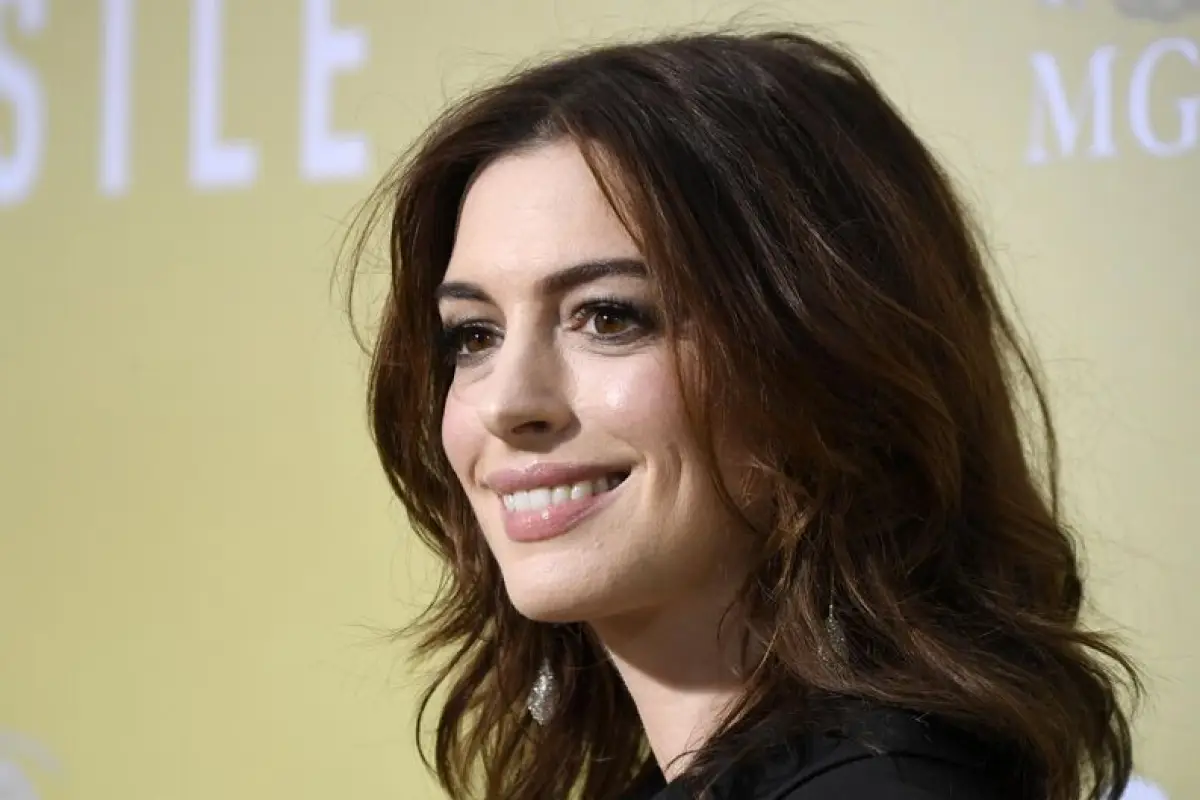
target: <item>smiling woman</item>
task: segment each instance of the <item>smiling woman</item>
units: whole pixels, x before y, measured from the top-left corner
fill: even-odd
[[[442,445],[502,574],[509,599],[525,617],[546,622],[588,621],[611,646],[602,629],[641,609],[659,609],[697,592],[729,599],[747,570],[714,581],[713,567],[729,549],[737,525],[710,489],[707,465],[686,421],[668,337],[661,328],[660,302],[634,240],[606,199],[579,148],[565,140],[497,159],[478,175],[463,203],[454,244],[439,294],[446,352],[456,365],[442,415]]]
[[[432,766],[452,798],[986,798],[1068,800],[1122,790],[1133,756],[1122,688],[1138,689],[1133,667],[1109,639],[1079,624],[1083,590],[1073,543],[1058,516],[1051,427],[1043,401],[1038,422],[1051,456],[1044,490],[1025,452],[1014,396],[1025,386],[1041,401],[1033,370],[1002,311],[970,224],[936,162],[850,55],[798,34],[680,36],[577,53],[515,75],[448,110],[377,192],[356,251],[360,256],[374,226],[390,214],[392,282],[374,355],[370,403],[381,461],[416,530],[444,561],[450,579],[415,629],[423,652],[450,652],[434,688],[445,688]]]

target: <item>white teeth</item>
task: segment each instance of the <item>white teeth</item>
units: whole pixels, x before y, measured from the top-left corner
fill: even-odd
[[[561,485],[511,493],[502,496],[503,504],[508,512],[517,512],[539,511],[554,505],[559,505],[609,491],[621,483],[622,478],[614,476],[579,482],[569,485]]]
[[[552,490],[548,488],[538,488],[528,492],[528,498],[529,510],[538,510],[547,507],[551,505],[552,495]]]

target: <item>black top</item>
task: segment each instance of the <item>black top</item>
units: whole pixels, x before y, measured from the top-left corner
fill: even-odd
[[[721,775],[710,794],[714,800],[1023,800],[1013,788],[1015,777],[1012,761],[960,730],[912,712],[888,709],[859,712],[840,733],[802,735],[738,764]],[[626,796],[625,800],[693,800],[677,781],[668,785],[656,774],[651,781]]]

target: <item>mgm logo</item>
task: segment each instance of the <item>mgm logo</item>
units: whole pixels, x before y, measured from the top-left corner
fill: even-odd
[[[1137,51],[1123,50],[1116,45],[1098,45],[1082,61],[1047,50],[1034,52],[1028,57],[1033,83],[1025,161],[1036,166],[1069,159],[1100,160],[1116,158],[1123,151],[1139,152],[1156,158],[1171,159],[1192,155],[1200,148],[1200,44],[1193,38],[1165,29],[1162,35]],[[1200,0],[1113,0],[1114,7],[1127,17],[1170,24],[1190,13],[1200,14]],[[1075,11],[1084,8],[1084,0],[1040,0],[1041,6]]]

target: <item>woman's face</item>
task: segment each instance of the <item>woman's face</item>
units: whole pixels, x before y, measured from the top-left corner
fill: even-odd
[[[640,612],[721,592],[742,577],[744,541],[715,492],[685,418],[672,353],[639,251],[607,202],[578,149],[571,143],[557,143],[502,158],[482,171],[465,198],[452,255],[439,295],[439,310],[457,365],[442,419],[442,443],[501,571],[511,601],[526,617],[553,622],[588,621]],[[735,465],[721,464],[731,487],[739,478]]]

